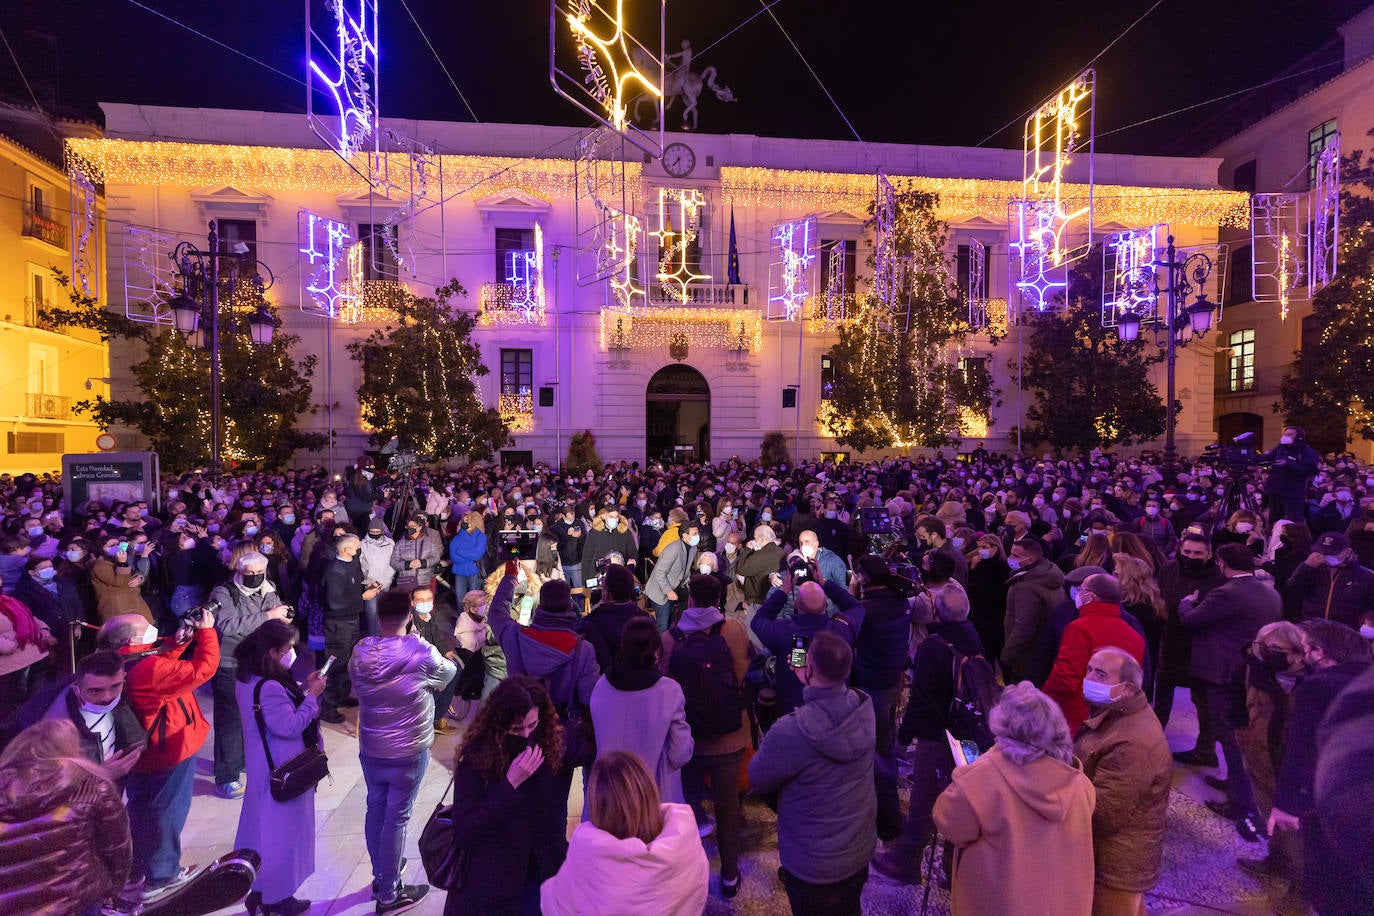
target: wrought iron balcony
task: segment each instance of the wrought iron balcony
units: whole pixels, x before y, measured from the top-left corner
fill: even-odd
[[[24,204],[22,235],[33,237],[64,250],[68,248],[67,226],[48,215],[53,212],[47,208],[35,209],[32,203]]]
[[[31,418],[48,419],[62,419],[71,416],[71,397],[29,392],[25,394],[26,404],[26,416]]]

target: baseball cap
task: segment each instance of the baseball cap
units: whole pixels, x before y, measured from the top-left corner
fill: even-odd
[[[1346,536],[1338,532],[1327,532],[1319,537],[1314,543],[1314,551],[1326,556],[1334,556],[1349,548],[1349,542]]]

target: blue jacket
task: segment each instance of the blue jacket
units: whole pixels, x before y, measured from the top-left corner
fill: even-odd
[[[871,692],[896,687],[908,663],[907,655],[910,638],[910,607],[906,598],[890,589],[878,589],[870,592],[860,602],[865,612],[862,628],[857,635],[854,644],[855,654],[851,679],[852,686]]]
[[[474,529],[465,531],[460,528],[455,534],[450,545],[450,558],[452,565],[452,572],[456,575],[472,576],[478,574],[477,561],[486,554],[486,536],[482,530]]]
[[[824,588],[827,596],[840,610],[835,616],[823,613],[813,614],[796,614],[789,618],[777,619],[788,595],[776,587],[769,592],[751,624],[753,631],[769,652],[778,657],[776,689],[778,715],[785,715],[802,704],[803,686],[791,668],[786,664],[795,636],[800,635],[809,639],[821,630],[831,630],[853,646],[865,618],[865,610],[858,600],[836,582],[826,581]],[[902,646],[907,646],[904,636]]]

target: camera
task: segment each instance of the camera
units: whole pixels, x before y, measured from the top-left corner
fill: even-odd
[[[1213,467],[1218,467],[1233,471],[1243,471],[1251,467],[1269,463],[1254,446],[1255,436],[1253,432],[1246,432],[1237,436],[1228,444],[1217,443],[1206,446],[1200,459],[1203,463]]]
[[[817,572],[814,562],[801,556],[791,556],[788,560],[788,569],[795,586],[805,581],[815,581]]]
[[[189,609],[182,614],[179,619],[183,626],[193,627],[201,625],[206,613],[215,614],[221,610],[221,603],[211,600],[202,605]]]

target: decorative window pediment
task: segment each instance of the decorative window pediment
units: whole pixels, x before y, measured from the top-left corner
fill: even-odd
[[[513,228],[531,228],[551,212],[551,203],[518,188],[507,188],[475,201],[484,227],[492,224]]]

